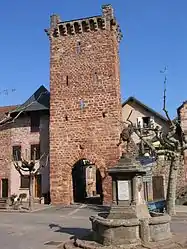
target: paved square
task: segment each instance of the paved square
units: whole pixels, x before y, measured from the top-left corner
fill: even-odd
[[[66,240],[74,235],[79,236],[85,235],[85,234],[90,232],[91,226],[88,217],[103,210],[90,205],[89,207],[83,205],[79,207],[66,208],[58,207],[52,207],[48,209],[41,211],[33,213],[6,213],[0,212],[0,249],[55,249],[58,243]],[[182,216],[173,218],[171,226],[173,232],[178,233],[182,233],[187,230],[187,215]]]
[[[57,242],[61,242],[66,240],[70,237],[74,235],[80,236],[90,231],[90,223],[88,217],[96,212],[91,209],[85,209],[84,211],[78,208],[51,208],[49,209],[34,213],[6,213],[0,212],[0,248],[3,249],[51,249],[56,248]]]

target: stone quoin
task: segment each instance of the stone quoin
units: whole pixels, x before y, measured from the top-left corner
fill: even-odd
[[[61,204],[68,205],[75,201],[74,195],[73,186],[77,187],[72,180],[72,171],[76,163],[83,159],[91,162],[96,168],[101,178],[102,185],[99,192],[103,197],[104,203],[110,203],[112,198],[111,179],[107,174],[107,169],[115,165],[120,156],[120,150],[117,145],[119,141],[120,133],[120,122],[122,118],[122,112],[120,90],[119,49],[119,43],[122,36],[119,26],[115,18],[113,9],[111,5],[104,5],[102,8],[102,15],[69,21],[60,20],[60,17],[56,15],[51,16],[51,24],[49,29],[45,30],[50,40],[50,191],[52,204]]]

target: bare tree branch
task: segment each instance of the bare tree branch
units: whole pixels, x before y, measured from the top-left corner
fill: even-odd
[[[39,173],[41,169],[47,167],[48,163],[49,156],[48,154],[46,160],[45,165],[43,165],[41,164],[36,171],[35,174],[36,176],[38,173],[38,171]],[[44,154],[43,153],[43,155],[44,155]]]
[[[131,120],[130,119],[131,116],[133,112],[133,110],[131,110],[128,117],[127,116],[127,120],[133,127],[133,124]]]
[[[156,150],[154,146],[153,147],[152,143],[145,139],[141,134],[139,130],[140,129],[134,129],[134,131],[140,139],[141,140],[153,151],[151,152],[156,152]]]
[[[166,108],[166,89],[167,77],[165,73],[166,73],[167,69],[167,67],[165,67],[163,71],[160,72],[164,74],[165,74],[164,83],[164,89],[163,104],[163,110],[169,122],[173,125],[174,125],[170,117],[169,118],[169,114]]]
[[[39,166],[36,170],[35,166],[36,162],[36,151],[34,151],[34,156],[33,160],[29,162],[24,159],[21,159],[21,165],[19,165],[18,161],[15,161],[14,159],[14,164],[15,168],[19,173],[22,176],[24,176],[23,172],[28,172],[29,174],[29,206],[30,210],[32,210],[33,204],[33,180],[36,175],[37,175],[41,168],[47,166],[48,162],[48,154],[46,160],[45,165],[39,165]],[[45,153],[43,153],[39,160],[38,160],[40,164],[41,159],[45,156]]]

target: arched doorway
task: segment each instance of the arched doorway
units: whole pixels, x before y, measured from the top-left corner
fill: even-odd
[[[73,189],[73,196],[74,202],[84,202],[86,197],[86,178],[85,169],[84,160],[82,159],[78,161],[74,164],[72,171],[72,175]]]
[[[86,159],[81,159],[74,164],[72,171],[73,192],[73,196],[74,202],[85,203],[85,202],[90,203],[101,203],[102,195],[102,179],[100,173],[100,172],[93,163]]]

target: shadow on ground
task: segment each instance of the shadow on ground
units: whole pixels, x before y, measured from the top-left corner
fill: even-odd
[[[112,208],[110,206],[98,205],[94,205],[90,204],[85,207],[86,208],[94,211],[101,212],[106,212],[110,210]]]
[[[88,236],[91,232],[91,229],[82,228],[76,227],[63,227],[57,224],[52,224],[54,223],[50,224],[49,223],[49,227],[51,230],[52,228],[54,232],[65,233],[71,235],[73,236],[71,237],[75,237],[80,239],[84,237],[84,236]]]

